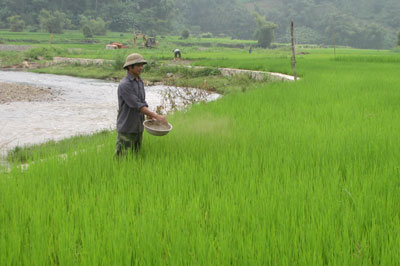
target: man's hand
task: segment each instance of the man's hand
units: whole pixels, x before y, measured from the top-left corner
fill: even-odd
[[[156,115],[152,117],[163,124],[168,124],[168,121],[164,116],[156,114]]]
[[[153,119],[155,119],[161,123],[164,124],[168,124],[168,123],[167,119],[163,116],[155,113],[150,110],[146,107],[143,107],[139,110],[144,114],[145,114]]]

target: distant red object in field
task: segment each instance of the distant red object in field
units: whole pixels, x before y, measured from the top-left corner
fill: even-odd
[[[112,43],[111,43],[107,45],[106,44],[106,49],[116,49],[129,48],[121,43],[114,42]]]

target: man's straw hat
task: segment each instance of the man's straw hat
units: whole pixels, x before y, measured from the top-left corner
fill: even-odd
[[[147,64],[147,62],[140,54],[134,53],[129,55],[128,55],[126,59],[125,63],[123,67],[124,69],[130,65],[138,64],[140,63]]]

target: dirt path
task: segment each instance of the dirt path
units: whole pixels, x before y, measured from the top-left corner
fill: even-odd
[[[294,81],[294,76],[289,75],[280,73],[249,70],[242,69],[224,68],[218,68],[223,76],[231,76],[245,74],[256,80],[262,80],[266,78],[266,77],[274,81]],[[106,63],[112,64],[113,60],[95,59],[71,58],[57,57],[53,57],[53,63],[57,64],[64,63],[71,64],[75,63],[86,64],[98,64],[100,65]],[[199,66],[189,66],[193,61],[185,60],[181,60],[173,61],[175,60],[170,60],[167,65],[172,66],[178,66],[187,67],[195,69],[201,69],[206,68]]]
[[[24,51],[29,49],[33,47],[32,46],[18,45],[8,45],[0,44],[0,51]]]
[[[294,81],[294,76],[289,75],[280,73],[250,70],[241,69],[227,68],[217,68],[221,73],[224,76],[230,76],[239,75],[243,74],[248,75],[252,78],[256,80],[262,80],[267,77],[272,80],[275,81]],[[191,66],[189,65],[193,62],[192,61],[186,60],[181,60],[175,61],[171,60],[168,65],[174,66],[175,65],[194,68],[195,69],[202,69],[206,67],[196,66]]]
[[[32,102],[47,101],[51,101],[57,98],[58,92],[51,88],[43,88],[27,85],[0,82],[0,104],[3,104],[13,102]]]

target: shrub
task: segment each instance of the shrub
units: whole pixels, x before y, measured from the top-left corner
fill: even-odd
[[[99,18],[95,20],[93,19],[89,21],[89,26],[91,29],[94,35],[99,35],[103,36],[106,35],[107,30],[106,29],[106,24],[104,20],[100,18]]]
[[[66,25],[70,25],[71,21],[67,18],[65,13],[58,11],[52,12],[51,14],[48,10],[42,9],[39,15],[39,19],[42,29],[46,30],[50,33],[63,33],[63,29],[64,29]]]
[[[25,29],[29,32],[37,32],[38,30],[39,29],[35,26],[29,26]]]
[[[181,36],[183,39],[187,39],[189,36],[190,35],[189,30],[186,29],[182,31]]]
[[[279,47],[278,46],[277,44],[272,44],[271,42],[270,47],[271,49],[275,49]]]
[[[270,47],[272,42],[274,38],[274,29],[276,28],[275,24],[271,24],[267,25],[263,25],[262,27],[260,27],[256,34],[258,41],[258,46],[265,48]]]
[[[49,48],[43,47],[36,47],[38,48],[33,48],[29,50],[24,53],[24,56],[30,59],[37,59],[40,57],[42,57],[48,60],[52,60],[54,56],[56,56],[64,54],[68,51],[67,50],[62,48],[57,48],[53,47]]]
[[[203,38],[212,38],[213,36],[213,34],[209,32],[205,32],[207,33],[202,33],[201,36]]]
[[[123,69],[123,65],[125,64],[125,55],[121,53],[120,53],[116,55],[113,65],[113,69],[115,70],[119,70]]]
[[[82,29],[84,37],[87,38],[92,38],[93,36],[92,30],[91,30],[89,26],[85,25]]]
[[[150,71],[154,68],[156,67],[156,62],[153,60],[149,60],[147,64],[144,65],[144,71]]]
[[[21,32],[23,31],[25,26],[25,22],[22,20],[21,16],[17,15],[16,16],[12,16],[7,18],[8,22],[10,26],[10,30],[13,32]]]
[[[246,47],[246,45],[241,43],[216,43],[216,46],[219,47],[235,48],[237,48],[242,49]]]
[[[277,27],[277,25],[271,22],[267,21],[265,17],[262,16],[257,13],[254,13],[255,18],[258,26],[258,28],[255,33],[255,37],[258,41],[258,46],[261,47],[265,48],[270,47],[271,44],[274,38],[274,31]]]
[[[191,78],[202,77],[206,76],[219,75],[220,71],[218,69],[209,67],[196,69],[197,68],[177,67],[164,67],[159,71],[164,74],[169,73],[178,73],[181,77],[186,78]]]
[[[106,23],[103,19],[99,18],[95,19],[90,19],[82,15],[80,17],[80,23],[82,27],[82,30],[85,26],[91,29],[92,35],[102,36],[106,35],[107,30],[106,27]],[[123,33],[122,36],[120,33],[120,37],[123,37]]]
[[[214,76],[219,75],[222,73],[217,68],[213,68],[207,67],[205,68],[196,70],[195,72],[195,76],[197,77],[206,76]]]

